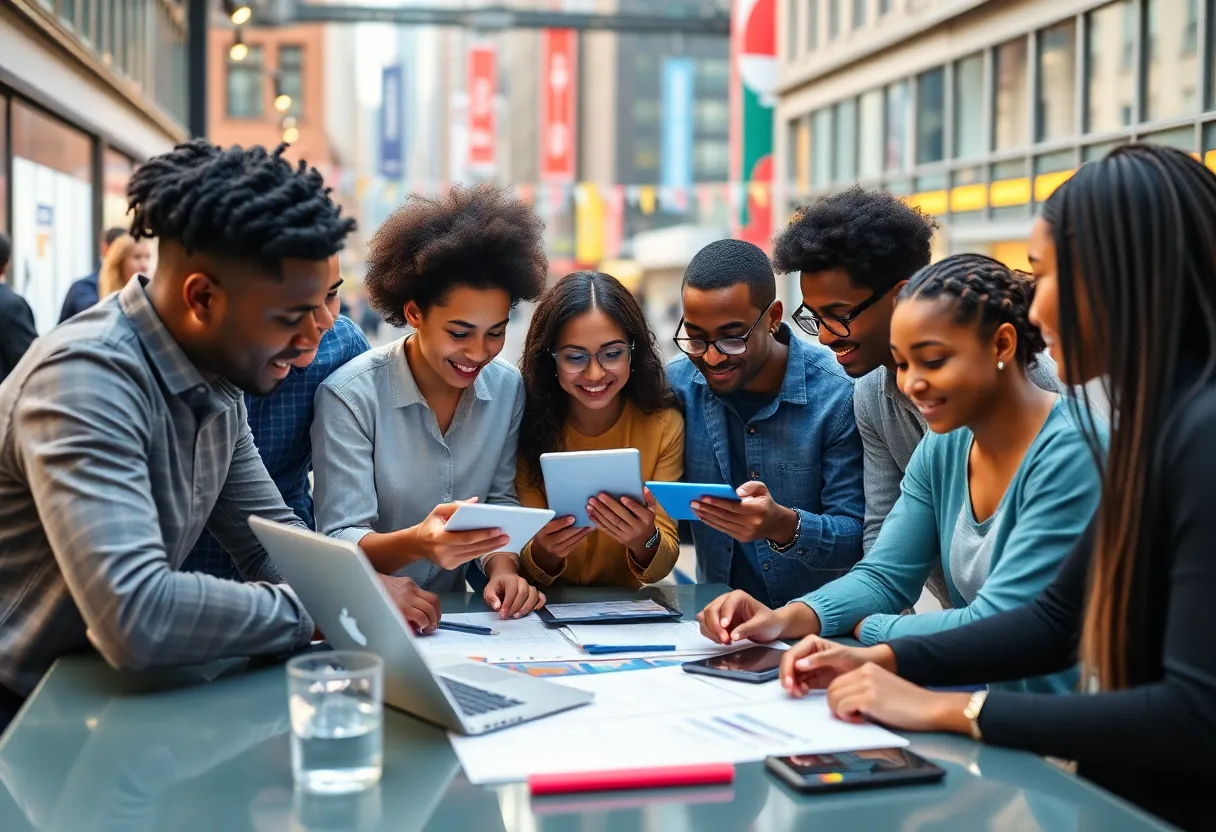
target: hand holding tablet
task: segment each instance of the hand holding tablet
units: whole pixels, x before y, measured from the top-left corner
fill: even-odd
[[[452,532],[474,531],[499,528],[508,539],[506,543],[497,547],[495,551],[516,554],[554,517],[554,511],[547,509],[535,509],[512,506],[462,503],[446,522],[446,530]]]
[[[707,497],[711,497],[740,503],[740,499],[732,487],[724,484],[706,483],[652,482],[645,483],[671,520],[698,520],[691,507],[692,503]]]

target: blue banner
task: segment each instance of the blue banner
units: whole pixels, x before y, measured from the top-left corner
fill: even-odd
[[[660,185],[666,188],[690,188],[693,183],[693,140],[694,62],[690,57],[674,57],[665,59],[662,70],[662,108]]]
[[[402,81],[403,77],[403,69],[401,65],[385,66],[382,71],[382,97],[380,117],[379,144],[379,172],[381,176],[390,179],[400,179],[404,171],[404,136],[403,111],[404,93]]]

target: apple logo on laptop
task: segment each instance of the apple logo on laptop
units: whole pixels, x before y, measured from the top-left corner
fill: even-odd
[[[366,646],[367,642],[366,638],[359,629],[357,621],[354,617],[349,614],[347,608],[342,608],[339,618],[339,622],[350,637],[361,646]]]

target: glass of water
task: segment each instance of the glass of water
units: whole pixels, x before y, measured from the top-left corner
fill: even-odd
[[[383,662],[377,655],[351,650],[302,655],[292,659],[287,663],[289,707],[292,728],[291,749],[293,776],[298,787],[311,793],[334,794],[358,791],[378,783],[382,772]]]

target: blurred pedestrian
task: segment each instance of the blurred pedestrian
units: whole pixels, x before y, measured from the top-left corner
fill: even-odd
[[[123,234],[116,238],[111,244],[104,258],[98,275],[97,290],[99,298],[104,298],[124,287],[134,275],[146,273],[151,260],[151,247],[146,239],[135,240],[131,235]]]
[[[27,302],[10,288],[5,281],[11,258],[11,243],[7,236],[0,232],[0,383],[4,380],[23,356],[37,335],[33,314]]]
[[[100,268],[100,262],[96,271],[73,282],[67,292],[60,314],[59,323],[96,304],[100,297],[98,288]],[[110,246],[116,239],[127,234],[126,229],[119,227],[111,227],[103,233],[100,243],[100,252],[103,259],[108,252]]]

